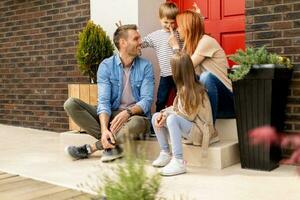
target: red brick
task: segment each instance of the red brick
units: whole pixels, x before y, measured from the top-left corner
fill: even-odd
[[[0,123],[42,129],[57,131],[65,131],[68,127],[68,118],[63,108],[63,104],[67,96],[67,84],[77,82],[87,82],[89,78],[82,76],[76,66],[75,45],[75,41],[78,40],[78,32],[82,30],[90,16],[89,4],[90,0],[66,1],[57,1],[57,2],[41,0],[29,1],[25,4],[20,1],[13,1],[3,0],[0,4],[0,12],[2,17],[0,17],[0,79],[2,84],[0,86]]]

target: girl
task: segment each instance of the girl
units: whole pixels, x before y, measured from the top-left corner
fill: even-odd
[[[186,172],[186,167],[183,158],[181,139],[182,137],[188,140],[191,144],[198,145],[202,145],[203,150],[205,151],[210,143],[218,141],[218,135],[214,128],[210,103],[204,87],[197,79],[192,61],[189,55],[185,53],[179,52],[174,55],[171,59],[172,74],[177,90],[177,94],[174,100],[173,106],[167,108],[153,115],[152,122],[156,136],[158,140],[161,151],[157,159],[151,164],[156,167],[163,167],[161,170],[161,175],[174,175],[181,174]],[[172,145],[172,157],[168,142],[168,135],[170,135],[170,141]]]

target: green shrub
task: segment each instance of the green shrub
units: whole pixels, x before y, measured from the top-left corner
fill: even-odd
[[[159,190],[160,182],[160,177],[157,173],[150,175],[146,172],[144,159],[135,158],[135,159],[131,156],[127,156],[126,159],[125,165],[119,164],[114,171],[114,175],[107,176],[109,175],[104,176],[103,181],[102,179],[103,186],[97,191],[99,195],[94,199],[119,200],[123,200],[127,199],[134,200],[155,200],[157,194]],[[105,198],[102,198],[103,193],[105,196]]]
[[[290,59],[279,55],[270,53],[266,50],[265,46],[262,47],[257,49],[256,49],[249,47],[247,47],[245,51],[241,50],[242,49],[237,50],[235,54],[229,56],[229,59],[236,63],[236,64],[240,65],[239,67],[234,69],[233,72],[228,75],[228,76],[232,81],[236,81],[244,78],[249,72],[251,68],[255,65],[259,66],[263,64],[273,64],[281,66],[281,67],[292,68],[292,65]]]
[[[114,48],[112,43],[110,39],[106,34],[106,33],[100,26],[93,23],[93,21],[89,21],[83,31],[79,33],[79,42],[77,48],[77,56],[76,54],[78,65],[79,63],[79,68],[83,75],[88,75],[90,78],[92,83],[97,83],[97,72],[99,65],[105,58],[110,57],[113,53]]]

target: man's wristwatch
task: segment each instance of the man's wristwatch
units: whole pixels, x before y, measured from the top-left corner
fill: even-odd
[[[133,115],[132,111],[128,108],[126,108],[126,110],[130,117],[133,116]]]

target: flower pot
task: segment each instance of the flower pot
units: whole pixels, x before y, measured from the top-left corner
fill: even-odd
[[[74,97],[79,99],[89,104],[97,106],[97,95],[98,93],[97,88],[97,84],[69,84],[68,87],[68,97]],[[70,117],[69,119],[69,130],[83,131],[77,124],[76,125]]]
[[[292,74],[292,70],[290,69],[279,67],[271,67],[269,66],[265,68],[252,68],[244,79],[233,82],[234,102],[235,106],[240,154],[241,164],[242,168],[256,169],[269,171],[279,166],[278,162],[281,157],[281,150],[277,147],[265,144],[261,145],[251,145],[248,136],[248,131],[259,126],[268,125],[274,126],[278,131],[282,131],[284,127],[285,109],[288,92],[289,84]]]

